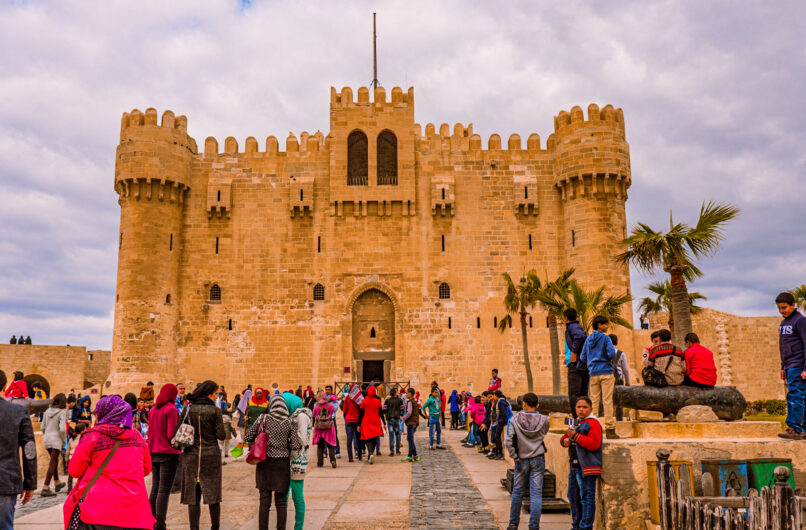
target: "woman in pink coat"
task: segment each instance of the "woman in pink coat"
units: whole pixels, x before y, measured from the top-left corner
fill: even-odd
[[[313,432],[313,444],[317,446],[317,467],[323,467],[324,461],[324,448],[328,447],[328,453],[332,467],[336,469],[337,465],[335,456],[336,446],[335,405],[328,402],[327,397],[324,391],[320,390],[317,396],[317,403],[314,407],[313,412],[314,429]]]
[[[132,408],[118,396],[108,396],[101,399],[96,406],[97,426],[84,432],[70,460],[68,471],[71,476],[78,479],[63,507],[65,529],[69,523],[75,507],[92,479],[118,441],[121,441],[114,454],[80,505],[82,527],[86,528],[92,525],[104,525],[127,529],[152,529],[156,520],[152,515],[144,479],[151,471],[151,460],[146,442],[138,432],[132,428]]]

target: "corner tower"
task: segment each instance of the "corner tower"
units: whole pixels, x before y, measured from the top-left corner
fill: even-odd
[[[619,294],[629,290],[629,272],[627,267],[614,263],[614,256],[622,251],[619,241],[626,235],[625,203],[631,180],[629,149],[626,139],[623,112],[608,105],[601,109],[595,103],[588,106],[588,120],[579,106],[573,107],[570,112],[562,111],[554,120],[555,132],[548,139],[548,149],[553,152],[554,168],[554,184],[561,196],[564,221],[564,250],[567,266],[576,268],[575,275],[588,289],[605,285],[610,293]],[[624,311],[624,318],[632,321],[631,311]]]
[[[176,363],[179,265],[182,246],[182,226],[185,195],[189,189],[191,160],[196,151],[195,141],[187,135],[187,119],[183,116],[175,117],[173,112],[165,111],[158,125],[156,109],[150,108],[143,113],[138,110],[122,114],[120,143],[116,155],[115,186],[121,208],[120,234],[111,375],[107,392],[135,391],[147,381],[174,381],[179,374]]]

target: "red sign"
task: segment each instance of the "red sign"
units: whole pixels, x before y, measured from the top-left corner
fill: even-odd
[[[348,367],[344,367],[344,372],[345,374],[349,374],[351,371],[351,367],[347,366]]]

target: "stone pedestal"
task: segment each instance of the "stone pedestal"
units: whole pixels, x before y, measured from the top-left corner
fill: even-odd
[[[645,520],[649,519],[648,481],[655,478],[647,476],[647,462],[656,461],[655,451],[662,448],[670,450],[672,459],[692,461],[695,483],[695,494],[700,495],[701,460],[708,459],[792,458],[796,487],[803,487],[806,482],[806,443],[780,439],[775,435],[782,430],[779,422],[726,422],[697,424],[691,423],[623,423],[616,431],[629,428],[638,437],[604,441],[603,454],[603,474],[598,487],[596,529],[634,529],[645,528]],[[560,446],[560,434],[550,434],[546,436],[547,456],[547,467],[557,475],[557,495],[567,500],[568,474],[568,450]]]

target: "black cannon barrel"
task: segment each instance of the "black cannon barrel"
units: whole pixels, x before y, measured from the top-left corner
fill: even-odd
[[[41,413],[47,410],[52,402],[52,398],[33,400],[35,399],[23,398],[14,398],[11,402],[23,406],[27,408],[30,414],[34,414]]]
[[[724,420],[733,421],[741,419],[747,404],[746,400],[736,387],[730,386],[719,386],[709,390],[685,386],[676,386],[661,388],[645,386],[616,386],[614,390],[614,405],[622,407],[643,410],[657,411],[665,413],[676,413],[682,408],[689,405],[702,405],[710,407],[719,418]],[[556,412],[565,413],[570,413],[570,408],[567,396],[560,395],[539,396],[539,411],[546,413]]]

